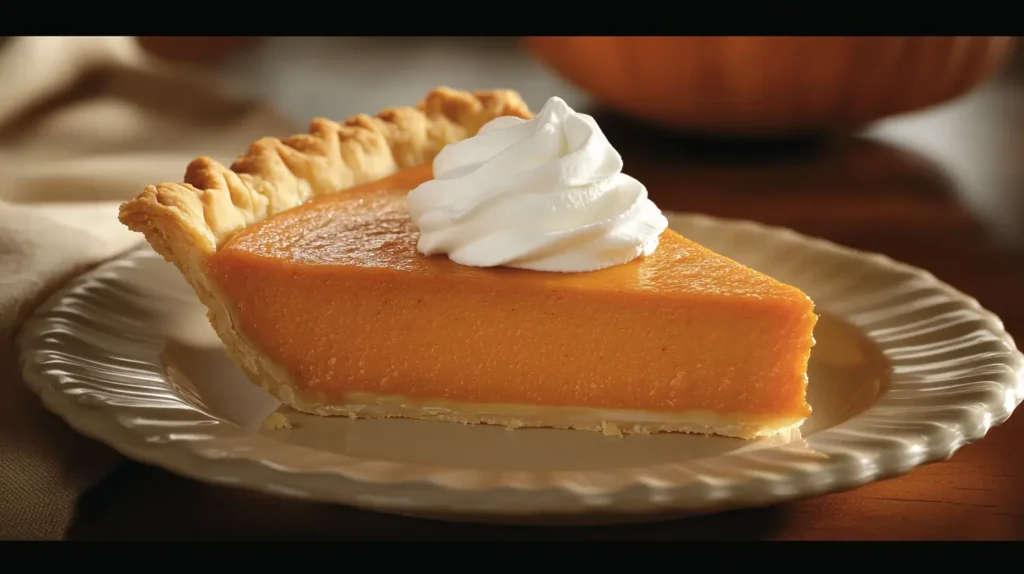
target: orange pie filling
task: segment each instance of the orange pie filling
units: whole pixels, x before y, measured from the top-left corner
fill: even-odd
[[[668,229],[655,252],[627,263],[587,273],[550,273],[499,267],[472,267],[456,264],[443,255],[425,256],[417,252],[418,231],[407,211],[406,194],[433,174],[429,164],[297,206],[245,228],[206,260],[206,270],[225,300],[233,301],[232,320],[248,342],[283,368],[292,380],[293,404],[323,414],[411,413],[420,418],[526,426],[592,427],[635,425],[634,431],[685,430],[749,437],[800,423],[811,411],[805,399],[807,366],[816,320],[812,302],[804,293],[698,245]]]

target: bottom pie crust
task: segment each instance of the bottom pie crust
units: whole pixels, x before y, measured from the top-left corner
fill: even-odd
[[[528,428],[549,428],[597,431],[609,436],[671,432],[710,434],[746,439],[763,437],[799,427],[804,419],[761,415],[728,416],[711,412],[693,411],[667,413],[637,410],[555,407],[518,404],[491,404],[458,402],[443,400],[418,401],[401,397],[387,397],[364,393],[349,393],[345,405],[327,405],[308,403],[296,399],[288,386],[279,390],[282,401],[299,411],[322,416],[346,416],[352,419],[367,418],[408,418],[466,424],[484,424],[504,426],[509,429]]]

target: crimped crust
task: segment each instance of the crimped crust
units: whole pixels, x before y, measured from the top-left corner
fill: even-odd
[[[184,251],[196,251],[190,255],[209,256],[241,229],[318,196],[331,194],[393,174],[400,169],[428,163],[447,144],[473,136],[482,125],[499,116],[533,117],[517,93],[505,90],[470,93],[438,87],[416,107],[395,108],[380,112],[376,117],[356,115],[342,124],[320,118],[311,121],[309,133],[281,139],[267,137],[257,141],[228,168],[209,157],[199,157],[188,166],[183,183],[164,183],[149,187],[120,207],[120,221],[135,231],[142,232],[157,251],[178,267]]]
[[[398,417],[505,425],[510,428],[537,426],[601,431],[611,435],[673,431],[709,433],[746,438],[766,435],[800,424],[800,419],[750,416],[738,421],[712,413],[652,413],[590,409],[547,408],[522,405],[475,405],[448,403],[419,403],[398,397],[351,396],[347,404],[319,404],[301,396],[287,371],[260,351],[235,327],[234,308],[206,275],[204,261],[245,227],[319,196],[335,193],[391,175],[401,169],[429,163],[445,145],[473,136],[488,120],[507,115],[528,118],[533,116],[517,93],[505,90],[470,93],[438,87],[417,106],[384,110],[375,117],[358,115],[341,124],[325,119],[312,120],[309,134],[258,140],[228,168],[209,157],[199,157],[188,166],[183,183],[164,183],[149,187],[121,206],[119,220],[134,231],[141,232],[156,251],[179,269],[208,310],[208,317],[229,354],[251,380],[291,407],[311,414],[377,418]]]

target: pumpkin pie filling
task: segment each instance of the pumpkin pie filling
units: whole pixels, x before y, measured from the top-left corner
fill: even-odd
[[[707,419],[802,419],[810,413],[805,401],[806,367],[816,318],[811,301],[798,290],[720,256],[667,229],[655,254],[624,264],[588,273],[549,273],[507,268],[481,268],[459,265],[442,256],[424,256],[416,252],[417,229],[408,216],[406,193],[431,175],[430,165],[403,170],[396,175],[292,208],[242,231],[207,261],[208,273],[234,304],[239,327],[259,349],[283,367],[295,381],[294,391],[306,402],[337,405],[376,402],[463,405],[481,404],[618,410],[700,415]]]
[[[183,182],[151,186],[121,207],[121,222],[141,233],[192,285],[230,356],[249,378],[295,409],[315,414],[363,417],[407,417],[455,422],[599,430],[609,434],[683,431],[752,438],[799,425],[808,415],[806,370],[817,318],[811,300],[802,292],[700,246],[672,231],[639,182],[621,173],[622,161],[592,120],[553,98],[535,118],[513,91],[467,93],[438,88],[415,108],[398,108],[337,123],[315,119],[308,135],[259,140],[228,169],[208,157],[191,163]]]

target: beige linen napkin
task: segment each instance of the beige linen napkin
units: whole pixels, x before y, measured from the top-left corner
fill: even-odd
[[[142,238],[128,231],[116,220],[117,205],[149,183],[180,180],[190,159],[203,154],[228,162],[258,136],[291,134],[297,129],[256,104],[240,102],[216,90],[193,72],[171,67],[148,58],[130,37],[0,37],[0,539],[53,539],[62,537],[74,513],[77,496],[114,469],[119,459],[112,450],[79,436],[43,408],[37,397],[23,386],[13,338],[20,323],[42,299],[72,275],[133,245]]]

